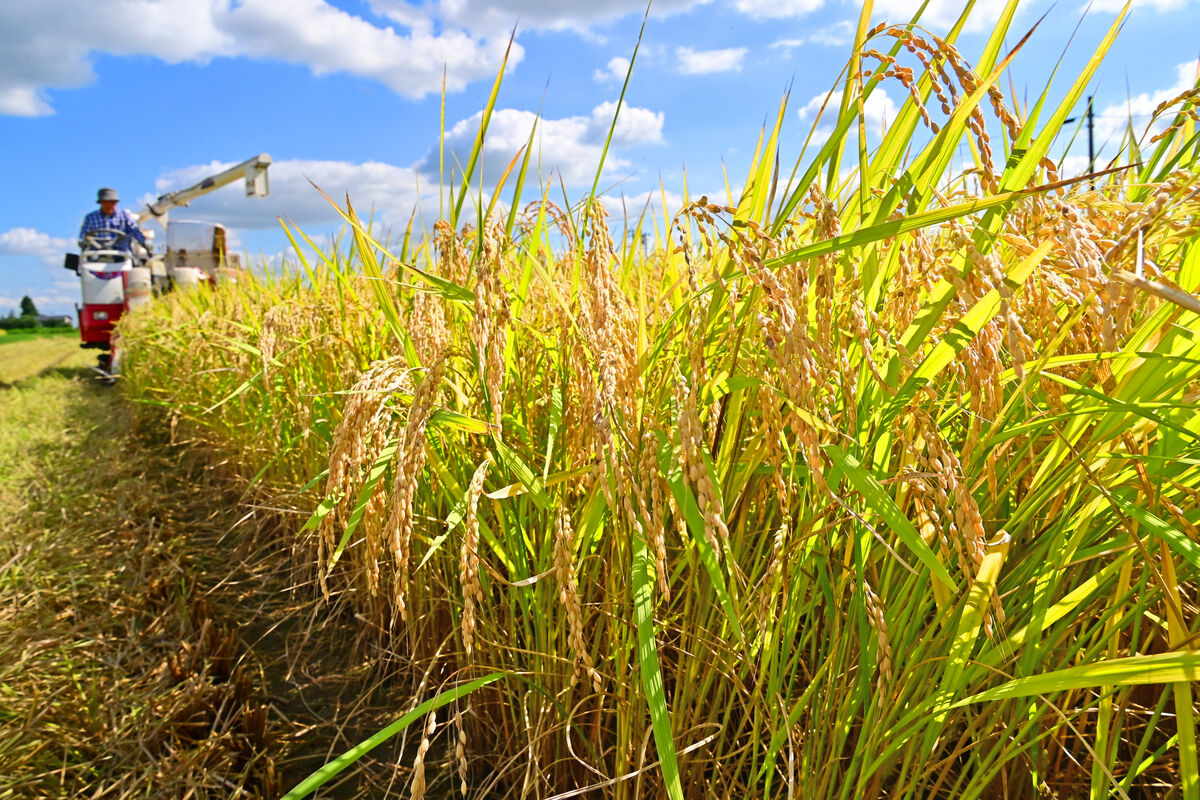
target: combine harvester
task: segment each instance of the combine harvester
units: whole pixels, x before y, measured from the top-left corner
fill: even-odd
[[[80,254],[66,254],[64,266],[80,276],[82,305],[76,305],[82,348],[102,350],[95,368],[105,379],[112,381],[119,372],[119,349],[112,330],[125,311],[151,301],[152,297],[176,287],[190,287],[202,284],[214,285],[220,280],[235,280],[241,268],[239,257],[227,253],[225,230],[221,224],[181,220],[168,222],[168,213],[175,208],[186,206],[194,199],[244,177],[246,197],[266,197],[269,193],[267,170],[272,161],[269,155],[261,154],[184,189],[162,195],[137,217],[139,225],[151,219],[157,220],[166,231],[167,249],[160,259],[147,248],[144,255],[136,256],[124,247],[124,234],[99,229],[80,241]],[[153,237],[153,231],[146,231],[148,241]]]

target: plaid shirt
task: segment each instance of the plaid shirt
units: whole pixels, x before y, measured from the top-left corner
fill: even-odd
[[[88,234],[100,231],[110,232],[107,237],[96,237],[102,239],[106,238],[110,239],[115,238],[117,233],[128,233],[126,237],[115,245],[117,249],[131,252],[131,239],[135,239],[145,245],[146,240],[133,214],[126,209],[116,208],[112,216],[106,216],[99,209],[86,215],[80,230],[79,239],[84,239]]]

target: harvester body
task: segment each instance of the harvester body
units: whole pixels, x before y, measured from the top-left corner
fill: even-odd
[[[108,350],[110,346],[112,329],[126,309],[126,285],[134,268],[131,253],[117,250],[83,248],[78,264],[78,273],[80,278],[82,303],[77,308],[78,321],[83,347]]]

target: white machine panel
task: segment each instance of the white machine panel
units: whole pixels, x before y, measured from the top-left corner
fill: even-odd
[[[102,304],[104,305],[123,304],[125,299],[123,274],[131,269],[132,265],[128,260],[111,262],[90,262],[85,255],[79,271],[81,282],[81,292],[84,305]]]
[[[198,221],[178,220],[172,220],[167,229],[167,243],[168,251],[176,251],[185,250],[189,253],[211,252],[214,246],[214,234],[218,227],[216,224]]]

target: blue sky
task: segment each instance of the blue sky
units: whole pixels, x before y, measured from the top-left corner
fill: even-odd
[[[513,28],[517,34],[487,142],[485,175],[496,175],[526,140],[534,114],[541,112],[540,167],[575,200],[588,190],[646,6],[639,0],[108,0],[38,0],[0,3],[0,166],[6,191],[0,194],[0,315],[30,294],[43,312],[71,312],[78,280],[59,266],[100,186],[114,186],[128,208],[263,151],[273,156],[270,199],[245,199],[238,184],[206,196],[172,218],[221,220],[252,259],[278,258],[286,243],[275,218],[287,215],[313,236],[337,232],[336,218],[308,181],[375,213],[384,225],[402,227],[416,207],[429,225],[437,215],[437,165],[442,81],[445,74],[447,146],[466,153]],[[723,192],[723,169],[735,186],[742,181],[761,128],[791,87],[784,147],[796,150],[814,124],[812,109],[843,69],[860,6],[829,0],[657,0],[652,10],[604,176],[611,207],[637,207],[661,186],[675,203],[686,187],[694,194]],[[1141,123],[1159,101],[1193,84],[1200,48],[1200,0],[1139,1],[1093,86],[1099,144],[1118,136],[1130,113]],[[1090,6],[1032,0],[1021,5],[1010,42],[1047,15],[1012,67],[1013,85],[1020,98],[1037,95],[1064,51],[1061,93],[1111,24],[1121,4],[1100,0]],[[980,0],[958,48],[969,61],[978,55],[1002,3]],[[944,34],[963,4],[934,0],[923,21],[931,31]],[[919,4],[910,0],[879,0],[873,19],[905,23]],[[903,100],[898,84],[868,114],[881,126]],[[1082,138],[1062,168],[1076,174],[1086,166]]]

